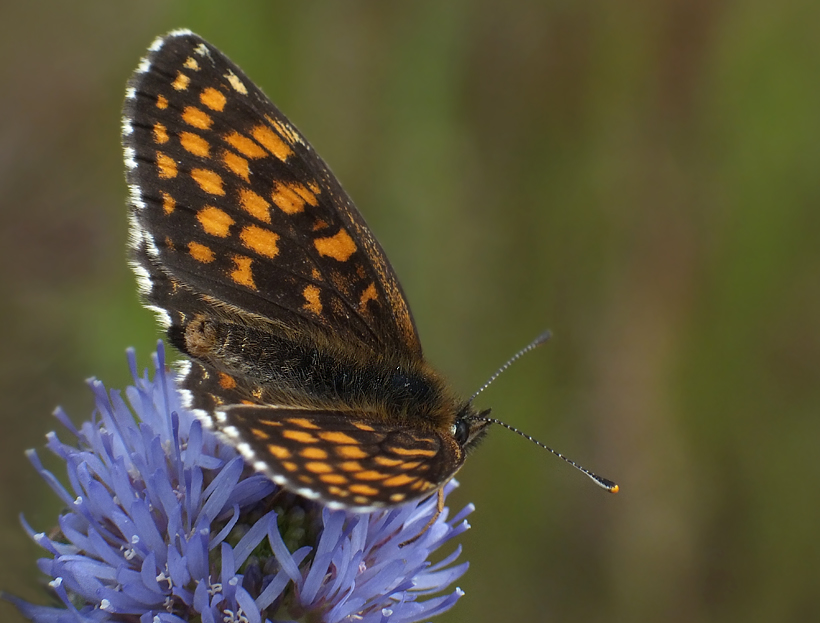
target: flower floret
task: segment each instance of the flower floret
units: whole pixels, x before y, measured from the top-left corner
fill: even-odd
[[[66,507],[55,530],[47,535],[22,522],[27,533],[48,554],[37,565],[50,580],[49,589],[63,607],[37,606],[3,593],[28,619],[42,623],[121,622],[178,623],[200,619],[203,623],[258,623],[306,617],[331,623],[348,621],[410,623],[447,611],[464,593],[457,588],[441,596],[467,569],[468,563],[454,564],[461,552],[460,546],[436,564],[429,563],[429,555],[470,527],[464,518],[474,509],[470,504],[449,521],[447,507],[425,531],[436,512],[436,498],[370,514],[353,514],[328,509],[284,491],[248,467],[233,447],[225,443],[182,406],[173,381],[167,372],[161,342],[153,361],[153,379],[145,372],[139,377],[133,350],[127,355],[135,383],[124,392],[107,391],[99,381],[89,381],[97,403],[93,419],[76,428],[60,408],[54,414],[74,440],[68,444],[49,432],[46,447],[66,464],[67,486],[46,469],[33,449],[27,453],[30,462]],[[445,497],[457,486],[453,480],[444,487]]]

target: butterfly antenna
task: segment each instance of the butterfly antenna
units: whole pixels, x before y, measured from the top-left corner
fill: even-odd
[[[475,419],[499,425],[519,435],[556,456],[583,473],[592,480],[599,486],[612,493],[617,493],[619,490],[619,486],[611,480],[599,476],[570,459],[559,452],[549,447],[522,431],[495,418],[485,417],[479,414]]]
[[[498,419],[487,417],[490,411],[489,409],[469,419],[477,420],[499,425],[519,435],[561,459],[587,476],[600,487],[612,493],[616,493],[620,490],[617,484],[610,480],[599,476],[560,453],[520,430]],[[467,404],[471,404],[476,397],[486,389],[505,371],[515,362],[527,353],[547,342],[551,337],[551,331],[545,331],[529,344],[514,355],[494,373],[485,384],[468,399]]]
[[[486,389],[504,372],[515,362],[527,353],[547,342],[551,337],[551,333],[548,329],[529,344],[514,355],[493,374],[468,400],[468,404],[472,403],[475,398]]]

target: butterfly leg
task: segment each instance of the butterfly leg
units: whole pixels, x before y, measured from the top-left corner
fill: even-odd
[[[434,524],[443,511],[444,505],[444,496],[443,487],[438,489],[437,496],[437,501],[436,512],[421,531],[417,535],[410,539],[401,543],[398,547],[403,547],[413,543],[423,536]]]

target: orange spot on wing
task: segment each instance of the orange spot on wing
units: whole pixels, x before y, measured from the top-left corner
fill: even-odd
[[[183,64],[185,68],[197,71],[200,69],[198,62],[192,57],[188,57]]]
[[[354,472],[362,471],[363,469],[362,465],[357,461],[342,461],[339,466],[343,471]]]
[[[273,444],[268,444],[267,447],[268,452],[275,457],[279,459],[287,459],[291,457],[291,452],[286,448]]]
[[[387,467],[393,467],[404,463],[404,459],[392,459],[387,457],[381,456],[375,456],[374,461],[379,465]]]
[[[170,215],[174,211],[176,203],[174,198],[166,192],[161,193],[163,200],[163,210],[166,215]]]
[[[344,476],[340,474],[324,474],[319,476],[319,479],[324,482],[330,484],[338,485],[347,483],[348,479]]]
[[[296,471],[298,468],[297,464],[289,461],[284,461],[281,463],[284,468],[289,471],[292,472]]]
[[[306,203],[313,206],[318,205],[318,201],[315,195],[309,192],[307,188],[301,184],[296,182],[290,183],[281,183],[275,182],[273,188],[271,196],[273,201],[281,210],[287,214],[295,214],[303,211]]]
[[[156,107],[162,110],[166,109],[168,106],[168,100],[162,95],[158,95],[156,103]]]
[[[233,259],[236,268],[230,273],[231,279],[235,282],[251,289],[256,290],[257,288],[254,281],[251,267],[252,259],[248,257],[238,255],[234,255]]]
[[[224,389],[235,389],[237,385],[236,380],[231,376],[220,371],[218,374],[219,379],[218,381],[220,386]]]
[[[362,294],[360,298],[360,302],[359,309],[363,314],[366,310],[367,304],[370,301],[374,301],[378,299],[378,295],[374,283],[370,283],[369,285]]]
[[[328,492],[335,496],[344,498],[349,496],[349,491],[342,489],[337,486],[328,486]]]
[[[343,229],[331,237],[314,239],[314,245],[319,254],[323,256],[330,257],[339,261],[347,261],[357,249],[356,245],[348,233]]]
[[[158,176],[162,179],[171,179],[176,177],[178,172],[176,162],[170,157],[160,152],[157,152],[156,162],[158,167]]]
[[[266,440],[271,436],[267,432],[261,429],[257,428],[251,428],[250,430],[254,437],[259,440]]]
[[[224,94],[212,87],[208,87],[204,89],[200,95],[200,99],[201,103],[212,110],[219,112],[223,110],[227,100]]]
[[[167,129],[162,123],[156,122],[153,128],[154,141],[159,144],[164,144],[170,139],[167,133]]]
[[[190,256],[197,261],[203,263],[209,263],[215,260],[214,252],[208,247],[196,242],[190,242],[188,245]]]
[[[204,192],[215,195],[221,196],[225,194],[222,178],[216,172],[206,169],[196,168],[191,171],[191,176]]]
[[[287,160],[293,153],[292,149],[268,126],[264,125],[258,125],[252,129],[251,133],[254,139],[278,159],[283,162]]]
[[[317,316],[322,315],[323,307],[320,298],[320,291],[318,287],[314,285],[307,285],[304,289],[302,294],[306,301],[303,308]]]
[[[239,194],[240,206],[247,212],[259,220],[267,223],[271,223],[270,208],[271,204],[261,196],[249,189],[240,189]]]
[[[254,225],[250,225],[243,228],[240,233],[240,238],[245,247],[261,255],[269,258],[273,258],[277,256],[279,252],[277,244],[279,239],[279,235],[272,231]]]
[[[349,459],[362,459],[368,457],[367,453],[357,446],[350,445],[337,446],[334,452],[342,458]]]
[[[310,205],[314,206],[318,205],[318,200],[315,194],[302,184],[296,183],[291,183],[290,186],[294,192],[298,194],[304,201]]]
[[[223,154],[223,162],[228,169],[236,175],[249,182],[249,175],[250,173],[248,160],[226,149]]]
[[[323,460],[328,458],[328,454],[326,451],[316,447],[308,447],[303,449],[299,454],[305,458],[312,459]]]
[[[384,480],[383,484],[389,486],[398,486],[405,485],[415,480],[416,479],[405,474],[400,474]]]
[[[387,450],[392,453],[404,456],[433,457],[437,454],[437,450],[430,450],[419,448],[406,448],[397,446],[395,447],[388,447]]]
[[[302,443],[314,443],[318,441],[312,434],[305,431],[297,430],[286,430],[282,432],[282,436],[288,439]]]
[[[315,424],[309,420],[305,418],[290,418],[286,420],[287,423],[309,429],[317,429],[320,427]]]
[[[379,490],[371,486],[362,484],[354,484],[349,486],[349,490],[355,494],[358,494],[366,496],[372,496],[377,494]]]
[[[209,129],[213,122],[212,118],[206,113],[197,107],[189,106],[183,110],[182,117],[187,124],[199,129]]]
[[[388,477],[388,475],[374,470],[366,470],[354,474],[354,478],[361,480],[382,480]]]
[[[360,430],[365,431],[372,432],[376,430],[373,427],[360,422],[352,422],[353,426]]]
[[[206,233],[222,238],[228,237],[230,226],[234,224],[234,220],[229,214],[218,208],[211,206],[207,206],[197,213],[196,218]]]
[[[319,474],[322,473],[329,473],[334,470],[326,463],[317,461],[312,461],[305,464],[305,468],[310,472]]]
[[[235,131],[223,137],[226,142],[243,155],[252,159],[256,159],[264,157],[267,153],[258,143],[247,137]]]
[[[182,132],[179,136],[180,142],[183,148],[190,153],[203,158],[207,158],[209,155],[209,145],[207,141],[198,135],[190,132]]]
[[[175,90],[179,91],[183,91],[187,89],[190,83],[190,78],[184,74],[180,70],[171,85]]]
[[[266,120],[276,129],[279,134],[285,137],[291,145],[292,144],[297,142],[301,143],[302,141],[295,129],[288,124],[284,123],[265,115]]]
[[[337,431],[326,431],[318,433],[319,437],[324,440],[336,444],[357,444],[358,442],[356,439],[344,433]]]
[[[406,494],[402,493],[395,493],[391,495],[390,496],[390,501],[393,502],[397,503],[402,501],[406,498]]]

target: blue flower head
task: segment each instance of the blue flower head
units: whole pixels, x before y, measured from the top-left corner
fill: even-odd
[[[134,352],[127,354],[135,383],[125,391],[127,402],[117,391],[107,392],[99,380],[90,383],[96,398],[95,417],[77,429],[60,409],[55,414],[75,439],[67,444],[50,432],[46,446],[67,464],[68,488],[45,468],[33,449],[27,453],[32,463],[66,507],[53,534],[37,533],[23,520],[27,532],[49,554],[37,561],[61,607],[38,606],[4,594],[28,619],[40,623],[128,622],[133,623],[252,623],[305,620],[335,623],[347,621],[405,623],[426,619],[451,608],[463,593],[460,589],[441,594],[466,571],[468,563],[455,564],[460,547],[434,565],[427,558],[442,545],[470,527],[464,519],[474,508],[469,505],[448,522],[448,508],[414,541],[435,514],[435,498],[363,516],[329,510],[287,492],[248,468],[235,450],[218,439],[182,407],[171,376],[166,371],[162,343],[153,359],[154,375],[138,377]],[[457,484],[452,480],[443,491],[448,494]]]

